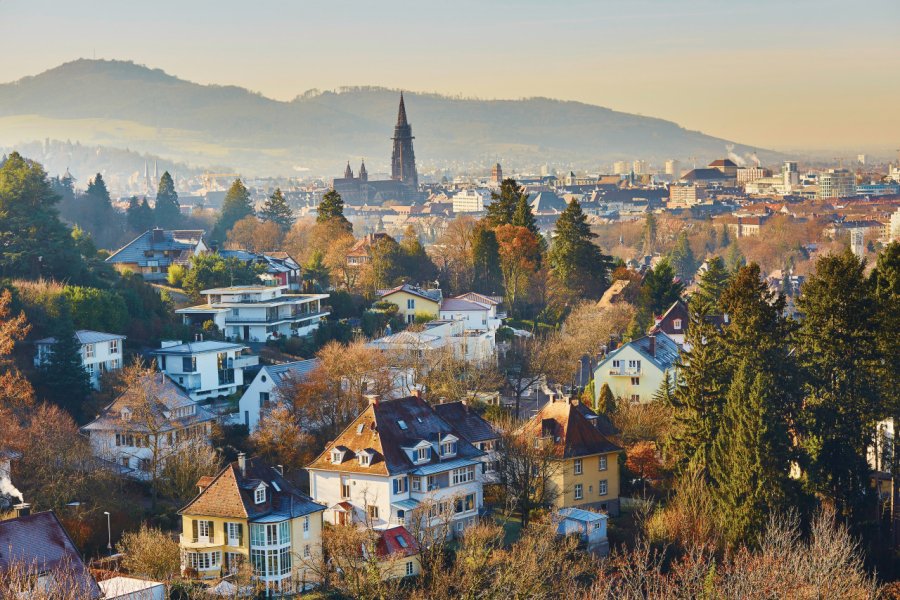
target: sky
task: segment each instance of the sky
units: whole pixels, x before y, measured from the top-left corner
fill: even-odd
[[[75,2],[36,0],[0,0],[0,82],[12,81],[81,57],[131,60],[195,82],[238,85],[286,101],[308,90],[368,85],[486,98],[549,97],[582,101],[623,111],[672,120],[687,128],[760,147],[780,150],[827,149],[891,153],[900,146],[900,0],[591,0],[454,0],[450,2],[399,0],[354,1],[344,0],[82,0]]]

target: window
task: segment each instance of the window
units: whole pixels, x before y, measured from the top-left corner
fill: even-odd
[[[402,494],[408,491],[408,481],[406,477],[401,477],[393,480],[393,486],[394,494]]]
[[[615,370],[616,369],[620,368],[621,364],[620,360],[613,360],[612,362],[612,366]]]
[[[211,536],[213,525],[211,521],[199,520],[197,523],[197,534],[199,539],[212,540]]]
[[[574,462],[574,474],[578,475],[582,474],[583,470],[583,463],[582,459],[575,459]]]
[[[407,309],[410,310],[414,310],[415,308],[415,300],[413,299],[407,299]]]
[[[641,399],[639,394],[632,394],[631,397],[631,401],[637,403],[638,403],[642,400]]]
[[[358,457],[358,461],[361,466],[370,466],[371,455],[367,452],[361,452]]]
[[[420,492],[421,490],[421,478],[417,476],[413,476],[415,477],[412,477],[411,486],[412,491],[416,492]]]
[[[398,420],[397,422],[398,426],[401,430],[405,431],[409,428],[408,427],[404,420]]]
[[[238,546],[242,545],[242,524],[230,522],[226,524],[226,528],[228,540],[228,545],[233,546]]]
[[[428,447],[417,448],[416,458],[416,462],[421,462],[429,460],[430,456],[430,448]]]
[[[93,363],[92,363],[85,365],[85,369],[89,376],[93,376],[95,368]]]
[[[195,570],[208,570],[217,568],[220,563],[220,552],[206,552],[204,553],[187,553],[186,556],[188,565]]]
[[[453,485],[458,485],[474,481],[475,479],[475,468],[474,465],[452,470],[451,475]]]
[[[639,372],[641,368],[641,361],[639,360],[629,360],[628,365],[629,369],[634,369]]]
[[[341,485],[341,497],[345,499],[350,498],[350,484],[348,480],[342,480]]]
[[[405,572],[407,576],[411,576],[414,575],[414,563],[411,561],[407,561],[405,567]]]
[[[673,329],[676,331],[680,331],[682,328],[682,320],[680,319],[675,319],[673,322]]]
[[[113,355],[119,353],[119,340],[111,340],[109,343],[109,354]]]
[[[601,480],[599,483],[598,490],[598,494],[602,496],[607,495],[608,493],[608,480]]]
[[[600,471],[604,471],[608,469],[608,457],[606,456],[600,456],[598,462],[599,469]]]
[[[631,385],[636,386],[640,385],[640,378],[638,377],[630,377]]]
[[[453,441],[449,441],[441,443],[441,454],[446,457],[455,455],[457,451],[457,442]]]
[[[196,357],[182,357],[182,372],[191,373],[196,371]]]
[[[375,505],[367,505],[366,509],[367,515],[369,518],[374,520],[379,518],[379,507]]]
[[[84,357],[87,359],[94,358],[95,354],[95,344],[84,344]]]
[[[278,524],[278,535],[277,544],[288,544],[291,540],[290,521],[285,521]]]
[[[304,547],[303,552],[303,556],[306,558],[310,557],[311,553],[310,552],[310,547],[307,543]]]
[[[307,538],[309,537],[310,525],[310,517],[305,515],[304,520],[302,526],[303,537]]]
[[[339,450],[333,450],[331,459],[333,464],[338,464],[342,462],[343,453]]]
[[[469,512],[475,509],[475,494],[473,493],[465,496],[465,497],[457,499],[455,503],[454,510],[455,513]]]
[[[399,536],[395,536],[395,540],[398,545],[402,548],[407,548],[408,544],[406,540],[402,535],[397,535]]]
[[[254,494],[254,498],[255,504],[261,504],[265,502],[266,498],[265,488],[262,484],[256,488]]]
[[[259,404],[260,408],[262,408],[269,402],[270,398],[270,394],[267,392],[260,392],[259,395]]]
[[[225,565],[228,571],[232,573],[237,571],[241,566],[245,560],[245,558],[243,554],[235,552],[226,552],[225,555]]]
[[[574,489],[574,498],[575,500],[579,500],[583,498],[583,485],[581,484],[575,484]]]

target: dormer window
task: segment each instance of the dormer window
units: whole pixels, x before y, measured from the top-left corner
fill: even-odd
[[[358,459],[360,466],[369,466],[370,464],[371,457],[368,453],[364,453],[359,454]]]
[[[451,435],[443,439],[440,445],[440,453],[442,457],[448,457],[455,456],[457,452],[457,439]]]
[[[124,408],[121,412],[121,416],[122,420],[126,421],[130,421],[131,419],[132,414],[130,410],[128,408]]]
[[[416,450],[416,462],[424,462],[430,460],[430,451],[431,451],[430,447],[421,447]]]
[[[682,320],[680,319],[675,319],[673,322],[673,326],[674,330],[679,331],[682,329]]]
[[[263,504],[266,500],[266,492],[264,484],[260,484],[254,491],[254,500],[255,504]]]
[[[342,462],[344,453],[340,450],[336,449],[332,451],[331,458],[331,462],[334,464],[339,464]]]

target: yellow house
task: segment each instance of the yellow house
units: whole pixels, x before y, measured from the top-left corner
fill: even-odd
[[[552,446],[557,468],[553,470],[550,479],[555,498],[554,503],[556,509],[571,507],[602,510],[616,517],[619,511],[620,475],[618,457],[623,449],[607,438],[611,432],[611,426],[605,418],[597,415],[577,400],[563,400],[549,402],[522,427],[521,434],[537,440],[543,440]]]
[[[416,540],[404,526],[398,525],[379,531],[376,549],[381,571],[386,578],[407,577],[417,576],[421,574],[420,549]]]
[[[182,571],[187,575],[203,579],[217,578],[236,571],[244,564],[251,565],[254,579],[263,584],[268,592],[274,594],[301,591],[304,584],[316,580],[310,567],[321,554],[324,506],[315,502],[288,482],[277,469],[240,454],[237,461],[229,464],[213,477],[200,478],[198,495],[179,511],[182,516],[182,531],[180,542],[182,557]]]
[[[435,319],[440,311],[440,306],[442,298],[442,294],[440,289],[425,290],[414,285],[404,284],[389,290],[378,290],[379,300],[389,302],[399,307],[399,314],[403,316],[406,323],[413,323],[417,316],[428,316]]]

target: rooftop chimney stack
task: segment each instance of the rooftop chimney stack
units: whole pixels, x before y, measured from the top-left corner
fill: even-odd
[[[27,503],[19,503],[21,504],[14,505],[13,508],[15,512],[16,518],[25,517],[29,516],[31,513],[31,505]]]
[[[366,394],[365,397],[369,404],[374,407],[377,407],[379,402],[379,395],[375,394]]]
[[[240,469],[242,476],[246,476],[246,454],[242,452],[238,454],[238,465]]]
[[[648,335],[649,347],[649,352],[654,358],[656,355],[656,338],[655,334]]]

